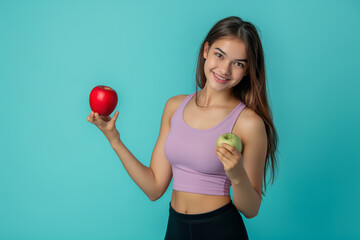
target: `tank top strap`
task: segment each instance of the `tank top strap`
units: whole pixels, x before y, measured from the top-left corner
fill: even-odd
[[[190,94],[187,96],[186,97],[180,105],[177,110],[177,112],[182,113],[183,113],[183,111],[188,102],[190,101],[193,96],[194,96],[195,92],[191,94]]]
[[[183,101],[179,108],[184,108],[191,99],[195,94],[196,92],[193,93],[188,95]]]
[[[196,92],[193,93],[187,96],[186,97],[183,101],[179,106],[175,112],[172,118],[171,119],[171,126],[173,123],[173,121],[176,121],[177,123],[182,121],[182,114],[185,107],[192,97]]]
[[[227,132],[232,132],[234,126],[240,114],[246,106],[247,105],[242,102],[240,102],[230,114],[225,120],[224,122],[227,122],[222,126],[225,126],[227,129],[228,127]]]

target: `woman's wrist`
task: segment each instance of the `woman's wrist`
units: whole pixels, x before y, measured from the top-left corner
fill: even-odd
[[[120,142],[121,144],[121,142],[120,138],[109,139],[108,137],[108,139],[110,144],[111,144],[112,148],[114,148],[114,146],[118,145]]]

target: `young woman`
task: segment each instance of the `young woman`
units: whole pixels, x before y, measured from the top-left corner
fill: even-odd
[[[100,116],[92,111],[86,120],[97,126],[106,136],[130,176],[152,201],[159,199],[165,192],[173,176],[173,190],[169,208],[169,217],[165,239],[249,239],[240,212],[247,218],[253,218],[258,214],[264,193],[263,184],[266,192],[266,169],[271,166],[272,183],[275,177],[277,136],[267,99],[264,58],[261,41],[254,25],[235,16],[224,19],[215,24],[201,44],[197,63],[196,84],[202,89],[189,95],[178,95],[168,99],[165,105],[161,122],[160,133],[151,158],[150,167],[146,167],[138,161],[122,142],[114,124],[120,112],[115,113],[113,118]],[[217,139],[222,133],[235,133],[241,140],[243,147],[241,152],[226,144],[220,147],[215,146]],[[232,185],[233,199],[229,196]]]

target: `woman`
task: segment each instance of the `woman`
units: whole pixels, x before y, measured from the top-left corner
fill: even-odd
[[[86,120],[96,125],[104,133],[132,179],[152,201],[159,199],[166,191],[173,176],[173,190],[170,204],[168,224],[165,239],[249,239],[239,210],[246,218],[254,218],[259,212],[263,191],[263,181],[266,192],[266,174],[268,166],[271,166],[272,182],[275,176],[277,136],[267,99],[264,59],[261,41],[256,29],[252,24],[237,17],[228,17],[215,24],[202,43],[199,53],[197,66],[196,81],[201,90],[191,94],[174,96],[166,102],[161,121],[160,133],[151,158],[150,168],[145,166],[139,162],[120,140],[120,135],[114,126],[119,113],[115,113],[113,118],[100,116],[92,111]],[[243,147],[241,152],[226,144],[217,148],[216,141],[221,134],[229,132],[236,134],[241,140]],[[233,191],[233,200],[230,196],[230,185]]]

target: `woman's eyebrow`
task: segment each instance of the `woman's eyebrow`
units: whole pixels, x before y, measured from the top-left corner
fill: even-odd
[[[214,48],[220,51],[221,52],[226,56],[226,53],[222,50],[219,48]],[[234,59],[237,61],[243,61],[247,62],[247,59]]]

